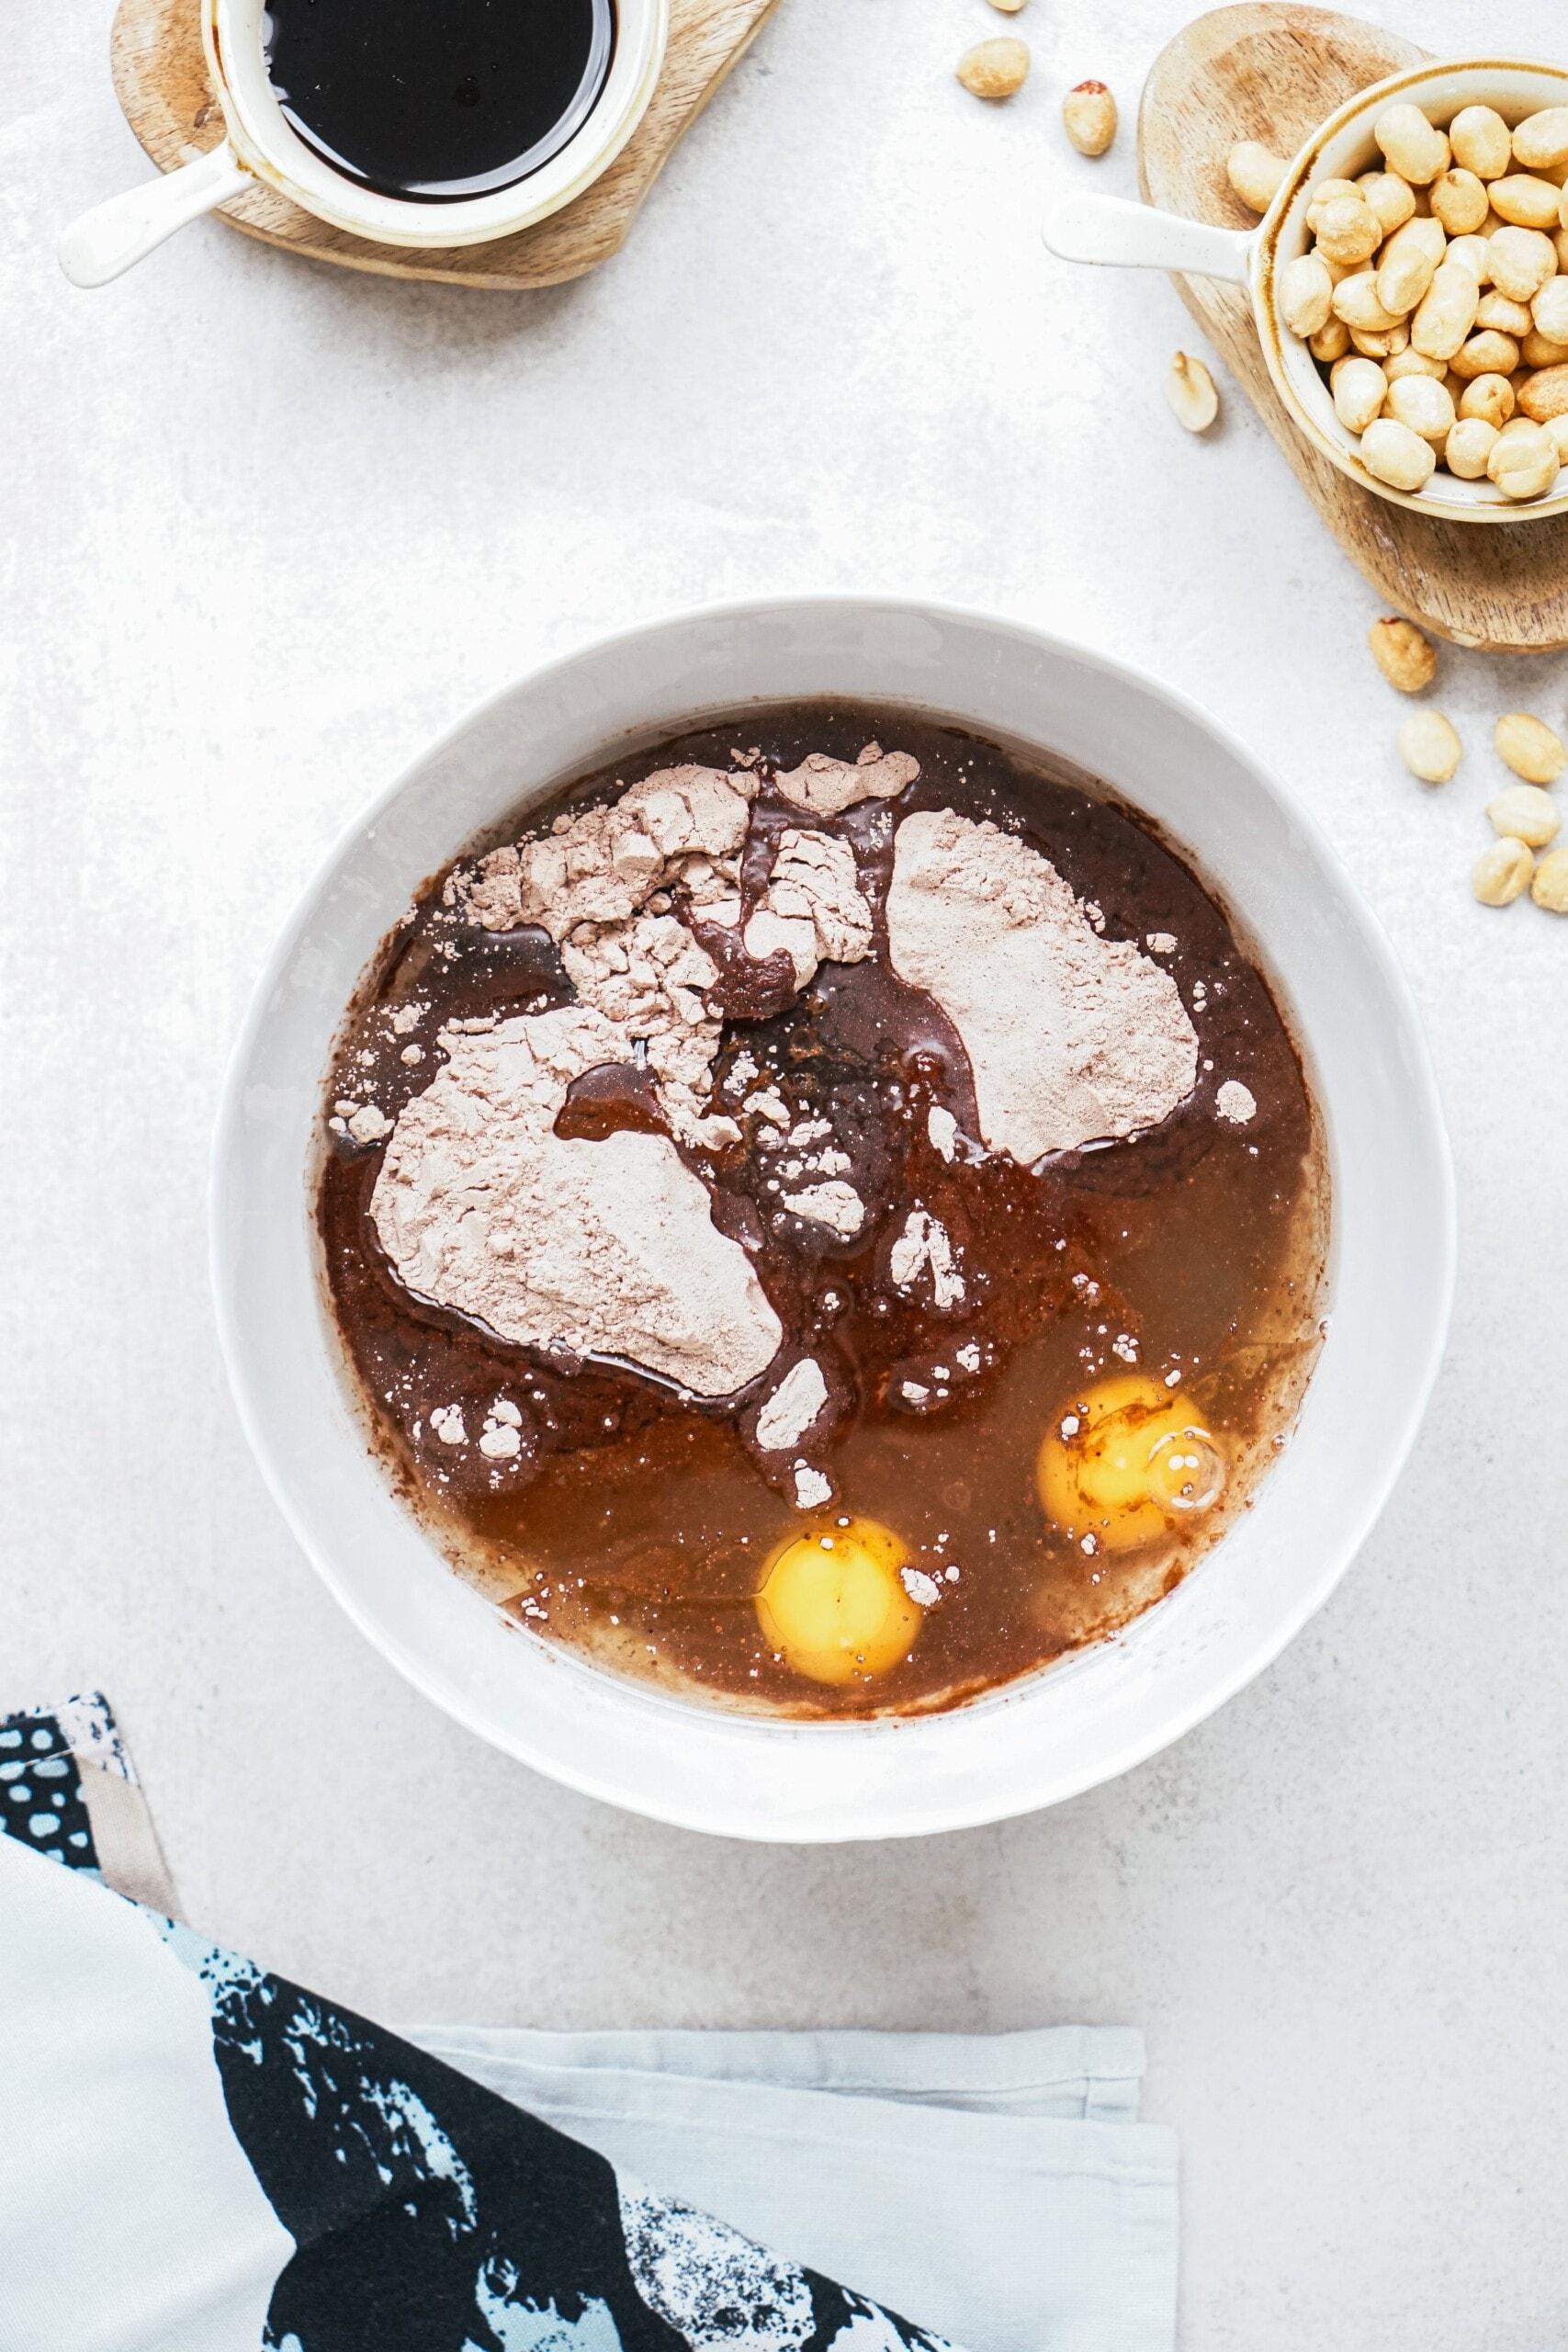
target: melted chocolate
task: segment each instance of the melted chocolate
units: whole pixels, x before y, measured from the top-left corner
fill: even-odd
[[[367,1211],[380,1153],[335,1143],[321,1176],[320,1221],[328,1285],[380,1451],[457,1563],[536,1633],[583,1645],[609,1662],[745,1705],[840,1713],[951,1704],[1122,1624],[1181,1577],[1236,1509],[1290,1420],[1317,1346],[1325,1182],[1318,1127],[1297,1054],[1267,984],[1200,880],[1144,821],[1073,777],[1032,772],[990,743],[882,709],[822,705],[761,712],[665,743],[532,813],[525,830],[682,760],[727,765],[735,741],[761,742],[765,757],[741,887],[747,911],[763,887],[779,831],[808,825],[851,842],[876,926],[873,960],[825,967],[795,1001],[786,974],[728,959],[716,991],[728,1019],[714,1107],[734,1107],[725,1074],[744,1051],[798,1121],[825,1120],[869,1215],[849,1241],[790,1212],[782,1196],[814,1178],[783,1173],[803,1155],[758,1124],[739,1146],[683,1154],[712,1188],[716,1223],[749,1250],[788,1337],[781,1363],[809,1351],[824,1369],[830,1404],[804,1450],[833,1476],[839,1509],[885,1521],[942,1589],[910,1656],[874,1687],[807,1684],[766,1651],[750,1601],[771,1550],[809,1522],[792,1504],[791,1454],[760,1457],[746,1434],[772,1375],[717,1405],[692,1401],[632,1367],[525,1351],[410,1295],[389,1270]],[[887,968],[884,909],[897,822],[918,807],[991,819],[1047,855],[1115,938],[1176,937],[1163,962],[1178,980],[1200,1037],[1200,1080],[1188,1103],[1140,1137],[1024,1168],[961,1142],[951,1163],[931,1143],[927,1113],[941,1102],[971,1137],[977,1127],[967,1059],[949,1022]],[[1044,1521],[1034,1488],[1040,1439],[1092,1381],[1123,1370],[1130,1350],[1155,1378],[1172,1371],[1225,1435],[1234,1470],[1225,1508],[1158,1553],[1086,1555]],[[346,1033],[328,1092],[376,1102],[390,1117],[431,1080],[443,1023],[536,1010],[571,995],[546,934],[471,930],[445,905],[440,876],[386,948]],[[852,759],[871,737],[919,758],[921,776],[898,797],[820,819],[786,803],[766,779],[817,749]],[[892,1285],[889,1245],[916,1204],[941,1220],[961,1252],[966,1295],[946,1311]],[[625,1066],[578,1081],[557,1132],[592,1138],[626,1125],[665,1131],[647,1079]],[[458,1404],[471,1441],[502,1395],[524,1414],[523,1451],[504,1464],[433,1435],[432,1409]],[[1226,1078],[1245,1081],[1259,1107],[1245,1127],[1217,1118],[1213,1097]]]

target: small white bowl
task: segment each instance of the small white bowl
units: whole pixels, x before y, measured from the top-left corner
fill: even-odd
[[[243,1426],[289,1524],[325,1580],[374,1645],[436,1703],[502,1748],[573,1787],[665,1821],[752,1839],[810,1841],[909,1835],[990,1821],[1047,1804],[1118,1774],[1182,1734],[1266,1666],[1327,1596],[1375,1520],[1412,1442],[1441,1354],[1452,1281],[1453,1211],[1449,1150],[1415,1007],[1382,933],[1312,822],[1236,741],[1190,702],[1119,662],[1007,620],[893,599],[824,595],[722,607],[627,630],[541,669],[483,703],[412,765],[349,831],[305,895],[264,974],[235,1052],[217,1123],[211,1198],[212,1269],[220,1332]],[[458,1577],[391,1491],[351,1403],[321,1284],[310,1187],[324,1072],[336,1029],[367,965],[419,887],[475,833],[586,768],[748,703],[829,695],[878,699],[953,718],[984,734],[1047,748],[1104,779],[1183,845],[1262,952],[1301,1043],[1327,1132],[1334,1192],[1330,1328],[1293,1439],[1246,1513],[1187,1582],[1118,1637],[949,1715],[842,1724],[753,1720],[637,1686],[518,1629]]]
[[[1394,101],[1411,101],[1443,127],[1466,105],[1489,104],[1512,125],[1538,109],[1568,104],[1568,67],[1494,59],[1427,62],[1390,77],[1349,99],[1315,131],[1292,161],[1268,210],[1254,230],[1232,231],[1088,191],[1067,193],[1050,205],[1043,227],[1044,243],[1064,259],[1134,266],[1223,279],[1248,287],[1260,342],[1274,386],[1298,430],[1340,470],[1376,495],[1427,517],[1483,524],[1527,522],[1568,511],[1568,470],[1550,495],[1525,503],[1507,501],[1489,480],[1465,481],[1438,470],[1419,493],[1400,491],[1370,474],[1359,455],[1359,438],[1337,418],[1325,377],[1303,342],[1284,328],[1278,315],[1276,287],[1284,267],[1313,243],[1305,221],[1313,183],[1330,177],[1350,178],[1383,164],[1371,131],[1376,118]]]
[[[556,153],[515,185],[468,198],[436,202],[399,199],[362,187],[324,161],[290,126],[268,76],[264,42],[265,0],[201,0],[201,23],[208,66],[225,121],[225,136],[206,154],[159,179],[144,183],[94,209],[62,232],[56,251],[67,277],[84,288],[101,285],[118,276],[179,228],[261,181],[332,226],[375,242],[410,249],[443,249],[491,242],[529,227],[573,200],[597,179],[625,147],[649,105],[669,39],[669,0],[616,0],[615,45],[604,87],[581,123]]]

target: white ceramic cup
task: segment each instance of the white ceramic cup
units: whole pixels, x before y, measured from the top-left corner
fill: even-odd
[[[225,135],[212,150],[159,179],[145,183],[90,210],[63,232],[56,248],[65,275],[80,287],[98,286],[117,277],[185,224],[261,182],[331,225],[373,242],[416,250],[460,247],[502,238],[538,221],[582,194],[621,152],[649,107],[668,39],[669,0],[616,0],[615,45],[603,89],[573,133],[538,169],[509,187],[467,198],[436,202],[402,200],[362,187],[324,161],[290,126],[268,76],[262,33],[265,0],[200,0],[202,30],[209,73],[224,115]]]
[[[1270,1660],[1328,1595],[1377,1516],[1413,1439],[1441,1354],[1452,1279],[1453,1213],[1449,1150],[1416,1010],[1382,933],[1315,826],[1244,747],[1193,704],[1122,663],[1008,620],[885,597],[820,595],[721,607],[626,630],[542,668],[474,709],[354,822],[304,896],[261,978],[227,1079],[215,1136],[210,1215],[217,1320],[242,1420],[282,1510],[321,1576],[376,1647],[440,1706],[503,1749],[578,1790],[685,1826],[757,1839],[811,1841],[917,1834],[989,1821],[1048,1804],[1128,1769],[1204,1717]],[[950,1714],[868,1723],[796,1723],[746,1717],[626,1680],[517,1627],[453,1571],[396,1496],[366,1442],[324,1301],[312,1211],[324,1075],[336,1031],[367,964],[421,886],[478,832],[537,802],[561,781],[723,710],[823,695],[874,698],[949,717],[994,739],[1049,748],[1105,780],[1184,846],[1261,952],[1290,1014],[1325,1118],[1334,1192],[1329,1329],[1293,1437],[1246,1511],[1187,1581],[1119,1636]]]
[[[1233,231],[1086,190],[1067,191],[1051,202],[1042,226],[1047,248],[1066,260],[1154,268],[1229,281],[1247,288],[1265,358],[1276,390],[1298,430],[1339,469],[1376,495],[1430,517],[1492,525],[1528,521],[1568,511],[1568,470],[1551,493],[1529,503],[1510,503],[1489,480],[1465,481],[1438,470],[1418,494],[1395,490],[1369,472],[1359,456],[1359,438],[1337,419],[1325,377],[1303,342],[1285,329],[1278,314],[1275,288],[1284,266],[1313,244],[1305,219],[1314,182],[1383,167],[1371,130],[1377,116],[1393,101],[1411,101],[1443,127],[1466,105],[1491,105],[1512,125],[1538,109],[1568,104],[1568,67],[1481,58],[1414,66],[1355,96],[1325,121],[1294,157],[1268,210],[1255,229]]]

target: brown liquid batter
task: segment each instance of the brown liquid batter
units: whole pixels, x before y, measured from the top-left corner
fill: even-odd
[[[1234,1517],[1289,1428],[1319,1343],[1327,1198],[1322,1136],[1296,1050],[1267,983],[1207,890],[1148,826],[1120,804],[953,729],[866,707],[813,705],[760,711],[685,736],[581,784],[496,838],[506,841],[682,760],[728,766],[733,744],[761,745],[765,776],[822,750],[852,762],[868,739],[916,754],[922,773],[898,797],[809,819],[765,784],[756,801],[741,882],[748,908],[762,888],[779,831],[805,824],[851,842],[878,928],[874,959],[824,967],[793,1004],[787,956],[752,966],[694,922],[722,970],[714,1000],[728,1020],[716,1080],[745,1052],[798,1121],[827,1120],[868,1216],[848,1241],[782,1207],[784,1142],[682,1154],[712,1186],[716,1223],[748,1250],[795,1354],[821,1364],[830,1400],[808,1451],[832,1473],[836,1500],[814,1516],[795,1507],[787,1454],[760,1457],[744,1432],[774,1376],[716,1404],[690,1400],[635,1368],[525,1351],[410,1295],[390,1270],[367,1212],[381,1151],[333,1139],[320,1175],[319,1221],[328,1290],[378,1453],[455,1564],[536,1633],[685,1692],[756,1709],[840,1714],[949,1706],[1111,1632],[1172,1588]],[[944,1015],[888,969],[883,912],[897,823],[917,808],[996,820],[1045,855],[1115,938],[1175,937],[1161,964],[1176,978],[1200,1038],[1200,1079],[1190,1098],[1152,1132],[1026,1168],[963,1142],[978,1131],[966,1056]],[[1088,1551],[1047,1521],[1034,1479],[1041,1440],[1090,1387],[1132,1363],[1157,1382],[1179,1373],[1180,1393],[1223,1439],[1230,1470],[1224,1500],[1173,1536],[1128,1551]],[[570,1001],[555,948],[542,932],[483,933],[443,906],[441,875],[386,946],[345,1029],[328,1092],[396,1114],[442,1067],[434,1039],[444,1024]],[[885,1523],[940,1589],[908,1657],[871,1679],[829,1687],[803,1678],[765,1642],[752,1600],[768,1557],[786,1538],[851,1511]],[[964,1298],[943,1310],[892,1283],[888,1247],[915,1204],[939,1218],[963,1254]],[[623,1067],[577,1081],[556,1131],[589,1138],[665,1125],[647,1080]],[[516,1458],[498,1461],[474,1442],[499,1395],[516,1401],[528,1438]],[[950,1162],[931,1144],[927,1114],[938,1102],[956,1114],[961,1138]],[[1258,1111],[1245,1125],[1215,1115],[1224,1082],[1245,1084]],[[456,1405],[470,1442],[446,1444],[436,1426]]]

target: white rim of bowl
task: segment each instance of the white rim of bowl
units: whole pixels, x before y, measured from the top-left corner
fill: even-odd
[[[256,979],[220,1088],[209,1161],[209,1265],[217,1331],[238,1419],[268,1489],[300,1550],[356,1629],[423,1696],[470,1733],[573,1792],[671,1826],[756,1843],[812,1845],[880,1841],[963,1830],[1026,1815],[1112,1781],[1184,1737],[1270,1666],[1329,1599],[1372,1532],[1410,1456],[1446,1351],[1456,1281],[1457,1205],[1452,1156],[1433,1065],[1416,1001],[1386,933],[1316,820],[1262,764],[1242,739],[1195,698],[1145,671],[1073,639],[974,605],[866,591],[834,590],[714,601],[616,628],[539,663],[474,700],[454,722],[427,742],[337,835],[299,895]],[[869,1824],[851,1815],[781,1831],[766,1821],[714,1819],[571,1767],[510,1731],[477,1726],[461,1693],[423,1658],[386,1634],[312,1540],[272,1448],[263,1410],[253,1392],[219,1237],[226,1230],[224,1167],[241,1131],[244,1073],[274,992],[333,871],[418,775],[500,703],[624,643],[702,624],[797,611],[868,608],[984,629],[1070,658],[1148,693],[1216,739],[1311,840],[1403,1017],[1439,1193],[1441,1251],[1424,1357],[1415,1371],[1380,1479],[1370,1488],[1359,1515],[1292,1608],[1201,1697],[1078,1774],[1069,1773],[1044,1797],[1032,1791],[938,1807],[915,1823]],[[901,1718],[798,1726],[829,1736],[896,1736]],[[993,1694],[999,1702],[1041,1688],[1055,1667]],[[752,1723],[746,1729],[777,1732],[778,1725]],[[444,1574],[456,1573],[432,1551]]]

